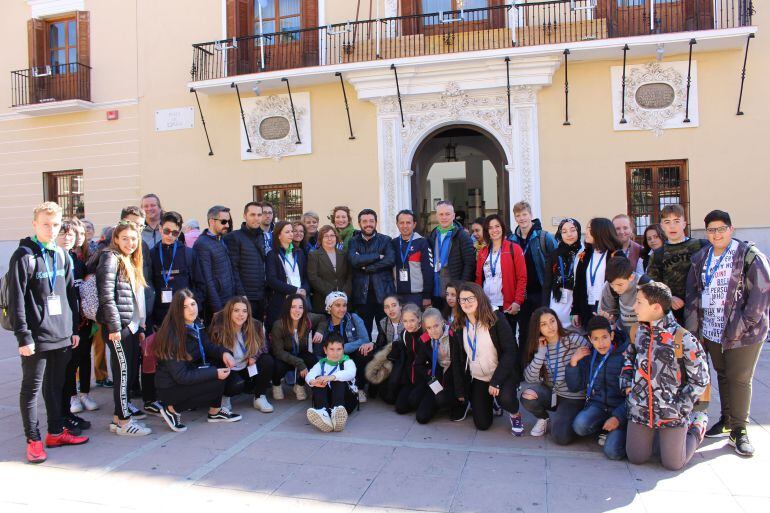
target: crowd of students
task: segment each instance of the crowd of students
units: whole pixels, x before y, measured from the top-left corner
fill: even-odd
[[[92,344],[97,384],[112,386],[114,408],[110,431],[121,436],[143,436],[153,431],[143,420],[149,413],[161,417],[172,431],[185,432],[184,412],[206,407],[208,422],[235,422],[243,418],[232,410],[232,397],[249,393],[254,408],[268,415],[285,395],[285,384],[299,401],[310,400],[306,419],[322,432],[341,431],[360,404],[378,398],[425,424],[443,414],[455,422],[470,416],[477,430],[487,430],[506,411],[514,437],[525,435],[521,407],[536,417],[530,436],[549,436],[561,446],[583,437],[595,437],[608,458],[642,463],[650,459],[657,434],[662,465],[672,470],[684,467],[705,437],[726,437],[739,455],[754,454],[747,430],[753,373],[769,328],[770,270],[767,259],[753,244],[736,240],[728,213],[715,209],[703,221],[708,241],[687,237],[685,212],[680,205],[665,205],[660,224],[644,229],[642,246],[633,240],[635,229],[628,215],[591,219],[584,229],[574,217],[561,220],[554,236],[545,230],[524,201],[513,206],[516,228],[511,232],[500,214],[476,220],[470,233],[456,221],[453,204],[442,200],[436,207],[437,227],[424,237],[416,232],[415,213],[404,209],[394,219],[400,235],[391,238],[377,231],[378,213],[366,208],[357,215],[357,231],[348,207],[334,207],[325,226],[314,212],[303,214],[301,222],[275,221],[270,203],[246,203],[240,229],[234,229],[230,208],[218,205],[207,211],[208,226],[188,248],[181,214],[163,210],[156,194],[143,196],[141,207],[125,207],[118,222],[97,241],[88,241],[87,222],[63,219],[60,206],[46,202],[33,211],[33,235],[20,241],[3,282],[6,314],[18,341],[22,367],[20,402],[29,462],[46,461],[45,447],[86,444],[90,422],[76,414],[100,407],[90,396]],[[716,371],[721,402],[720,418],[708,429],[709,365]],[[38,425],[36,400],[42,388],[48,421],[44,445]],[[98,345],[108,347],[112,384],[96,359]],[[130,398],[140,393],[144,407],[135,407]]]

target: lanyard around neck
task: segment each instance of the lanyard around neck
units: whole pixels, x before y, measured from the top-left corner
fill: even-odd
[[[593,252],[589,261],[589,275],[590,281],[592,288],[595,284],[596,278],[598,274],[599,269],[605,257],[607,252],[602,252],[597,264],[595,268],[593,267],[593,263],[595,252]]]

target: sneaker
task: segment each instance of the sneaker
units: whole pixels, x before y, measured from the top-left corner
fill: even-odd
[[[74,426],[81,430],[86,430],[91,428],[91,422],[86,420],[83,418],[73,414],[68,414],[70,415],[65,416],[64,420],[70,422]]]
[[[77,396],[72,396],[70,402],[70,412],[74,414],[80,413],[84,411],[84,406],[79,397]]]
[[[226,422],[236,422],[241,420],[241,415],[236,413],[230,412],[226,407],[220,407],[220,409],[217,413],[213,414],[208,414],[207,418],[207,422],[211,423]]]
[[[122,426],[114,424],[115,428],[110,427],[110,430],[116,434],[122,436],[145,436],[152,433],[152,429],[136,421],[133,416],[132,416],[127,423]]]
[[[156,400],[157,401],[145,402],[143,406],[145,412],[154,415],[161,415],[161,411],[163,406],[160,402]]]
[[[699,439],[699,443],[702,442],[705,434],[708,423],[708,415],[704,412],[693,412],[690,416],[690,429],[695,429]]]
[[[521,415],[515,416],[510,416],[511,427],[511,431],[513,436],[520,437],[523,435],[524,431],[523,421]]]
[[[103,380],[96,380],[96,386],[98,387],[109,388],[113,388],[114,384],[110,379],[107,379]]]
[[[338,406],[333,408],[330,416],[332,425],[335,432],[340,432],[344,430],[348,417],[347,409],[343,406]]]
[[[603,431],[601,432],[600,432],[597,438],[597,442],[600,447],[604,447],[606,443],[608,433],[604,431]]]
[[[463,403],[457,403],[452,409],[450,413],[450,420],[458,422],[464,420],[470,410],[470,402],[466,401]]]
[[[77,436],[70,433],[68,429],[64,428],[60,434],[54,435],[49,433],[46,435],[45,444],[48,448],[65,446],[68,445],[80,445],[88,442],[89,438],[84,436]]]
[[[74,419],[68,416],[62,419],[62,427],[66,429],[75,436],[79,436],[82,434],[82,430]]]
[[[366,403],[367,401],[367,396],[364,390],[363,389],[359,389],[358,392],[358,397],[359,403]]]
[[[141,420],[146,419],[147,416],[145,412],[135,406],[130,402],[128,402],[128,410],[129,408],[131,418],[137,420]]]
[[[164,419],[171,430],[177,432],[184,432],[188,429],[181,421],[181,414],[174,412],[170,411],[166,406],[161,406],[160,413],[161,417]]]
[[[79,399],[86,411],[94,411],[99,409],[99,405],[91,398],[89,394],[80,394]],[[73,411],[71,409],[72,413],[78,413]]]
[[[547,430],[548,423],[548,419],[538,419],[532,429],[529,435],[536,437],[544,436],[546,434]]]
[[[223,396],[221,400],[221,407],[226,409],[228,410],[232,410],[231,399],[231,397],[225,396]]]
[[[254,398],[253,403],[253,407],[263,413],[270,413],[274,411],[274,407],[269,402],[266,396],[263,394]]]
[[[331,432],[335,429],[330,416],[326,409],[320,409],[308,408],[306,415],[309,422],[319,430],[326,433]]]
[[[493,416],[500,417],[503,413],[503,409],[499,404],[497,400],[497,398],[493,398]]]
[[[728,444],[734,448],[736,453],[742,456],[750,457],[754,455],[755,450],[748,437],[746,428],[735,428],[730,432]]]
[[[307,394],[304,386],[299,384],[295,384],[293,387],[293,391],[295,395],[297,400],[302,401],[307,399]]]
[[[29,440],[27,443],[27,460],[29,463],[38,464],[47,460],[47,456],[45,452],[43,442],[39,440]]]
[[[275,386],[276,385],[272,386],[272,393],[274,400],[282,400],[285,398],[283,390],[281,385]]]
[[[729,427],[725,422],[724,417],[720,417],[719,421],[706,431],[705,436],[707,438],[716,438],[727,437],[730,435],[731,431]]]

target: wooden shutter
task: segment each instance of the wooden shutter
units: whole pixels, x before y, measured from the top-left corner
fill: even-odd
[[[28,21],[28,42],[29,64],[30,68],[46,65],[46,23],[42,20],[34,18]]]
[[[317,30],[309,30],[301,33],[302,61],[304,66],[317,66],[319,63],[319,51],[318,47],[319,37]],[[301,20],[300,21],[302,29],[310,29],[318,27],[318,4],[317,0],[303,0],[300,9]]]
[[[253,35],[253,0],[227,0],[226,7],[226,19],[227,35],[228,39]],[[228,74],[233,75],[251,73],[255,69],[252,59],[254,41],[242,41],[237,50],[228,50]]]
[[[88,11],[79,11],[76,13],[77,31],[77,62],[90,67],[90,16]]]
[[[400,3],[401,16],[410,16],[419,14],[418,6],[417,3],[421,0],[401,0]],[[419,33],[419,18],[403,19],[402,22],[402,35],[413,35]]]
[[[504,28],[506,25],[507,10],[501,8],[497,8],[490,11],[489,28]],[[498,7],[503,5],[506,3],[505,0],[488,0],[488,7]]]

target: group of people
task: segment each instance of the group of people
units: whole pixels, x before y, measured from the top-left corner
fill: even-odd
[[[753,373],[769,328],[770,274],[767,258],[752,244],[734,239],[730,214],[715,209],[703,220],[707,240],[687,237],[685,213],[680,205],[665,205],[659,223],[644,229],[642,246],[633,240],[636,230],[629,215],[591,219],[584,230],[574,217],[561,220],[554,236],[543,228],[525,201],[512,207],[517,227],[512,232],[498,213],[474,221],[468,231],[456,221],[453,204],[443,200],[436,205],[436,226],[426,237],[416,232],[416,214],[404,209],[394,219],[400,235],[392,238],[378,232],[378,214],[369,208],[358,212],[356,230],[349,207],[334,207],[325,226],[315,212],[306,212],[298,222],[275,221],[273,206],[265,202],[246,203],[240,228],[235,229],[230,209],[217,204],[207,211],[207,227],[188,248],[180,213],[164,210],[157,195],[147,194],[139,207],[124,207],[119,221],[91,244],[81,220],[63,220],[58,204],[45,202],[33,211],[33,236],[23,239],[12,257],[4,284],[8,317],[18,341],[22,363],[21,406],[29,462],[44,462],[46,447],[84,444],[90,423],[76,413],[100,407],[90,396],[91,346],[106,345],[110,354],[114,409],[110,430],[118,435],[141,436],[152,432],[142,420],[149,414],[158,415],[175,432],[185,431],[183,412],[207,407],[207,422],[234,422],[242,419],[232,408],[232,398],[246,392],[257,410],[269,414],[288,388],[299,401],[310,399],[307,420],[322,432],[343,431],[349,416],[365,401],[380,397],[400,414],[414,414],[419,423],[428,423],[443,412],[454,422],[471,416],[476,429],[485,430],[506,411],[512,435],[523,436],[522,406],[537,419],[530,432],[564,446],[580,437],[595,436],[608,458],[643,463],[650,458],[656,433],[663,465],[671,470],[684,467],[705,437],[726,437],[739,455],[754,454],[747,430]],[[708,428],[710,364],[716,372],[721,402],[721,417]],[[42,387],[48,418],[45,448],[38,428],[36,400]],[[142,409],[131,403],[132,394],[142,395]]]

